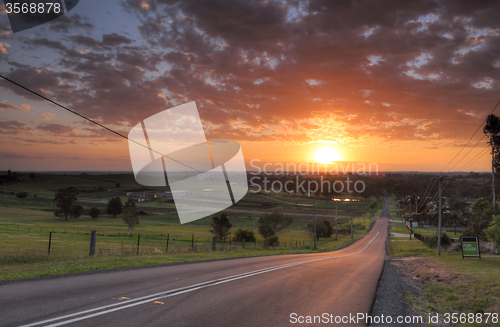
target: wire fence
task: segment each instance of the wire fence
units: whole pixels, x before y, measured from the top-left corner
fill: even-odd
[[[10,224],[0,224],[0,232],[2,236],[0,251],[0,261],[28,262],[36,258],[79,257],[87,256],[93,252],[95,256],[160,254],[186,252],[229,251],[241,249],[252,250],[287,249],[304,249],[313,247],[313,240],[292,240],[280,241],[275,244],[266,244],[266,240],[258,240],[250,242],[236,241],[230,236],[221,241],[209,235],[177,232],[171,233],[133,233],[129,234],[119,231],[102,231],[96,230],[95,236],[94,252],[91,241],[92,228],[67,228],[45,227]],[[334,240],[334,238],[319,238],[316,244],[320,245]]]

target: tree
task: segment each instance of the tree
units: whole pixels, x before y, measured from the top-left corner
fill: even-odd
[[[69,187],[65,188],[60,188],[58,192],[55,195],[54,201],[58,209],[54,213],[54,215],[62,217],[67,221],[68,215],[73,215],[73,211],[72,211],[74,203],[77,201],[77,195],[79,194],[78,190],[74,187]]]
[[[226,237],[230,235],[230,230],[232,226],[232,225],[229,219],[226,214],[221,214],[223,215],[212,217],[212,221],[211,225],[213,229],[208,231],[211,233],[215,235],[220,241],[224,241]]]
[[[489,143],[491,147],[492,163],[492,198],[493,210],[495,213],[495,205],[496,201],[495,192],[495,175],[500,165],[500,136],[498,135],[500,131],[500,122],[499,117],[491,113],[486,119],[486,124],[482,131],[486,134],[489,134],[490,139],[488,143]]]
[[[480,238],[478,239],[484,240],[486,239],[486,235],[484,231],[489,225],[492,218],[492,210],[490,206],[491,204],[489,200],[483,198],[479,198],[472,206],[472,212],[467,219],[467,226],[463,233],[463,236],[476,236]]]
[[[25,198],[29,195],[28,194],[27,192],[20,192],[16,194],[16,197],[19,198]]]
[[[392,190],[394,195],[396,196],[396,198],[400,199],[404,198],[411,193],[409,185],[405,183],[395,184]]]
[[[137,210],[134,201],[130,198],[125,204],[123,208],[123,214],[124,212],[123,219],[124,221],[127,225],[127,236],[131,235],[130,234],[130,230],[132,230],[135,226],[139,224],[139,219],[137,215]],[[121,205],[121,200],[120,203]]]
[[[333,233],[333,231],[332,226],[330,222],[326,220],[321,221],[317,222],[316,231],[316,237],[319,238],[330,238]],[[311,233],[314,234],[314,223],[310,221],[307,225],[308,228]]]
[[[255,242],[256,240],[254,233],[252,230],[245,228],[243,229],[239,227],[235,234],[234,241],[239,242],[243,241],[244,238],[245,242]]]
[[[279,244],[279,240],[278,236],[274,235],[276,236],[271,236],[267,238],[266,239],[265,241],[266,247],[271,247],[275,246]]]
[[[258,230],[261,235],[266,239],[271,236],[274,236],[276,233],[281,231],[290,225],[293,221],[293,217],[284,214],[279,212],[274,212],[270,214],[265,214],[260,217],[258,221]]]
[[[80,205],[74,205],[71,207],[71,211],[70,216],[73,218],[79,218],[83,212],[84,210],[84,208]]]
[[[123,205],[121,199],[118,197],[116,197],[109,200],[106,210],[106,214],[112,214],[114,218],[116,215],[121,214],[123,209]]]
[[[498,250],[500,246],[500,215],[495,215],[494,217],[493,215],[493,220],[490,224],[490,227],[486,228],[484,232],[486,233],[487,238],[493,242],[495,246],[495,250],[496,254],[498,254]]]
[[[91,208],[89,213],[91,218],[94,219],[100,218],[99,217],[101,213],[101,210],[99,208],[93,207]]]
[[[35,173],[31,172],[29,175],[29,178],[32,180],[34,180],[36,177]]]
[[[457,235],[457,223],[461,223],[462,221],[462,219],[460,215],[453,211],[447,216],[447,219],[448,221],[453,223],[454,225],[455,231],[455,235]]]

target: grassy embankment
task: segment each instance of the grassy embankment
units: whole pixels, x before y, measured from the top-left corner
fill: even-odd
[[[390,245],[390,256],[395,257],[421,257],[418,259],[399,262],[397,264],[400,268],[400,272],[407,277],[417,282],[421,290],[422,295],[407,294],[407,297],[417,312],[423,315],[430,313],[463,313],[467,314],[490,313],[500,313],[500,257],[488,255],[484,256],[480,259],[476,258],[467,258],[463,259],[460,252],[448,253],[444,248],[438,257],[437,251],[419,240],[401,240],[401,238],[392,238]],[[451,326],[495,326],[499,325],[491,322],[491,316],[489,323],[482,322],[478,324],[458,323]],[[394,231],[403,232],[402,228],[391,226]],[[455,237],[454,233],[448,232],[448,236]],[[433,235],[429,231],[423,235]],[[485,315],[480,317],[485,319]]]

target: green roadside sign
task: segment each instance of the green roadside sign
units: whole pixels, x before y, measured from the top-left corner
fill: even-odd
[[[462,257],[477,257],[481,258],[478,237],[474,236],[470,237],[463,237],[462,235],[461,239],[462,249]]]

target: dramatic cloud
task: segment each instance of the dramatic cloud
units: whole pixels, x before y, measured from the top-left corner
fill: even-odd
[[[7,54],[7,49],[11,46],[8,43],[4,42],[0,42],[0,55],[3,54]]]
[[[62,124],[56,123],[49,123],[47,124],[41,124],[36,127],[38,130],[46,132],[52,135],[58,135],[68,134],[76,131],[76,128],[70,127]]]
[[[32,109],[31,108],[29,105],[24,104],[19,107],[8,102],[7,100],[2,100],[4,101],[0,101],[0,111],[9,110],[18,110],[28,112]]]
[[[500,22],[498,18],[500,2],[477,2],[435,1],[429,0],[398,2],[384,0],[375,2],[310,0],[306,1],[186,1],[124,0],[123,7],[131,17],[140,21],[136,31],[139,38],[110,31],[98,33],[88,19],[76,14],[46,25],[49,30],[59,33],[71,27],[72,31],[64,36],[47,34],[22,41],[29,47],[42,47],[56,53],[54,65],[37,65],[10,57],[8,77],[79,112],[103,123],[130,127],[149,116],[170,107],[190,101],[196,101],[208,136],[251,141],[270,141],[287,144],[301,144],[329,142],[354,146],[372,146],[378,142],[422,141],[435,148],[440,143],[454,146],[466,140],[497,102],[500,85]],[[36,99],[19,88],[0,82],[1,86],[20,96]],[[74,131],[56,131],[55,127],[41,124],[37,129],[54,134],[63,133],[76,135]],[[85,36],[73,30],[93,31]]]
[[[15,120],[6,121],[4,120],[0,120],[0,134],[2,134],[8,136],[18,135],[25,134],[32,134],[37,131],[31,128],[27,127],[23,122]]]

